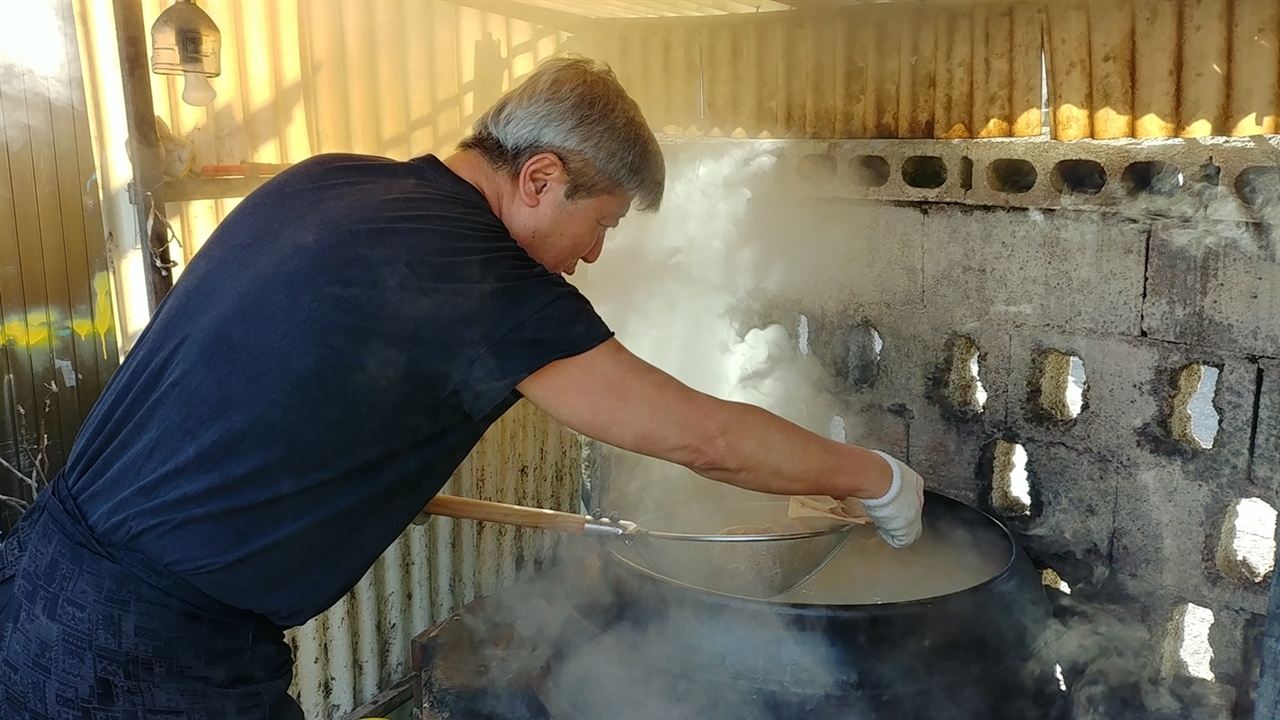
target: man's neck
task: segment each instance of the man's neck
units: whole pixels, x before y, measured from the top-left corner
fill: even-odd
[[[446,158],[443,162],[452,172],[476,188],[486,199],[493,213],[504,221],[505,192],[509,183],[505,182],[479,154],[470,150],[462,150]]]

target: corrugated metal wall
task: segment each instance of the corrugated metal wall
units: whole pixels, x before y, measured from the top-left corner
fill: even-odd
[[[570,38],[570,48],[610,62],[657,129],[743,137],[870,138],[945,138],[1037,136],[1041,134],[1042,81],[1041,74],[1042,7],[1037,3],[924,4],[910,3],[839,7],[834,10],[683,19],[602,20]]]
[[[42,418],[48,424],[50,472],[60,467],[79,425],[118,362],[112,296],[73,13],[69,0],[33,0],[0,4],[0,125],[5,143],[0,152],[0,456],[17,463],[16,446],[24,421],[30,443]],[[19,489],[15,478],[0,468],[0,493],[13,495]],[[51,403],[47,416],[42,409],[47,397]]]
[[[406,674],[410,638],[477,596],[489,594],[545,555],[559,539],[557,534],[434,517],[425,525],[411,527],[384,555],[354,591],[329,611],[289,635],[296,659],[294,691],[309,719],[337,717]],[[444,491],[451,494],[577,512],[580,451],[576,437],[523,400],[495,425],[459,469]]]
[[[1267,0],[1078,0],[1050,3],[1047,15],[1047,39],[1053,136],[1060,140],[1165,137],[1245,136],[1276,132],[1280,107],[1280,3]]]
[[[700,18],[599,20],[569,40],[570,48],[610,61],[656,127],[669,132],[752,137],[858,138],[964,138],[1033,137],[1042,134],[1042,54],[1047,61],[1051,132],[1054,139],[1243,136],[1276,132],[1280,113],[1280,3],[1263,0],[1011,0],[1007,2],[892,2],[798,12]]]
[[[181,103],[182,78],[151,76],[157,113],[195,152],[194,172],[204,164],[290,163],[320,152],[359,152],[403,158],[451,149],[483,109],[546,58],[560,51],[564,33],[443,1],[368,0],[356,3],[321,0],[206,0],[200,4],[218,25],[223,35],[222,76],[213,80],[219,98],[207,109]],[[187,260],[217,224],[238,203],[236,199],[195,200],[169,207]],[[166,0],[145,0],[144,10],[149,23],[168,5]]]

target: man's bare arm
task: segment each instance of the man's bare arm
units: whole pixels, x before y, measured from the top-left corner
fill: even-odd
[[[883,458],[862,447],[828,440],[760,408],[748,404],[722,400],[697,391],[635,356],[614,339],[585,353],[551,363],[526,379],[517,389],[531,402],[573,430],[616,447],[680,464],[709,479],[764,493],[869,498],[880,498],[891,488],[892,470]]]

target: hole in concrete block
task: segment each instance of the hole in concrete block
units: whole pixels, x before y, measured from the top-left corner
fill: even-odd
[[[988,395],[981,381],[981,371],[979,362],[980,358],[980,352],[976,350],[971,356],[969,362],[968,369],[974,385],[974,400],[979,410],[984,409]]]
[[[1042,354],[1039,362],[1040,374],[1038,393],[1040,408],[1053,419],[1060,421],[1068,421],[1077,418],[1084,407],[1084,396],[1087,380],[1084,364],[1081,358],[1054,350],[1048,350]]]
[[[1238,501],[1231,508],[1226,519],[1217,551],[1216,564],[1225,574],[1238,580],[1261,583],[1270,575],[1275,567],[1277,510],[1260,498],[1246,498]]]
[[[844,418],[838,415],[832,417],[830,425],[830,432],[829,436],[831,440],[842,443],[847,442],[846,425]]]
[[[1170,418],[1170,428],[1175,439],[1189,447],[1203,450],[1212,448],[1218,431],[1220,418],[1213,404],[1219,372],[1217,367],[1199,364],[1193,364],[1179,370],[1176,377],[1176,388]]]
[[[979,414],[983,411],[987,397],[987,392],[981,380],[981,369],[980,364],[981,350],[973,339],[959,334],[950,340],[946,362],[946,370],[941,389],[942,396],[946,403],[963,416],[971,416]]]
[[[988,168],[987,179],[989,187],[999,192],[1013,194],[1021,194],[1030,191],[1036,184],[1038,177],[1035,166],[1031,162],[1020,159],[1000,159],[993,162]]]
[[[846,378],[851,385],[861,391],[871,387],[878,376],[880,355],[883,348],[883,341],[877,330],[868,322],[863,322],[853,328],[850,333],[846,372]]]
[[[1211,162],[1203,165],[1199,168],[1199,175],[1198,180],[1199,182],[1212,187],[1219,187],[1221,183],[1221,167]]]
[[[1242,201],[1253,207],[1272,206],[1280,199],[1280,167],[1270,166],[1253,166],[1245,169],[1238,175],[1234,185],[1235,191]]]
[[[1060,160],[1054,167],[1050,178],[1053,188],[1060,193],[1066,193],[1088,195],[1095,195],[1101,192],[1105,186],[1107,181],[1106,171],[1100,163],[1092,160]]]
[[[891,169],[887,160],[883,157],[875,155],[860,155],[852,159],[850,167],[853,183],[861,187],[872,188],[884,186],[891,177]]]
[[[902,175],[905,182],[913,188],[926,189],[934,189],[942,187],[947,180],[948,172],[946,164],[939,156],[912,156],[907,158],[902,167]]]
[[[1069,595],[1071,594],[1071,589],[1069,585],[1056,571],[1051,568],[1044,568],[1041,572],[1041,579],[1044,586],[1058,590],[1063,593]]]
[[[806,315],[802,314],[799,317],[797,329],[797,342],[798,350],[801,355],[809,355],[809,322]]]
[[[954,336],[947,343],[947,355],[938,389],[942,402],[961,415],[970,416],[981,414],[987,404],[987,388],[982,385],[982,367],[979,362],[983,351],[973,339],[967,336]]]
[[[797,169],[798,175],[805,180],[814,182],[827,181],[835,177],[837,170],[837,163],[835,158],[829,155],[819,154],[809,154],[801,157]]]
[[[1023,445],[1000,440],[996,444],[993,460],[991,503],[997,511],[1007,516],[1023,516],[1030,515],[1031,509],[1030,483],[1027,471],[1027,454]]]
[[[1070,364],[1068,384],[1065,393],[1065,399],[1068,410],[1073,418],[1078,417],[1084,407],[1084,399],[1087,386],[1087,376],[1084,363],[1080,357],[1072,355],[1070,359]]]
[[[1172,197],[1183,187],[1185,179],[1181,170],[1174,165],[1160,161],[1140,161],[1129,164],[1122,173],[1121,181],[1128,195],[1137,196],[1145,194]]]
[[[967,156],[961,157],[960,174],[960,185],[962,190],[966,192],[970,191],[973,186],[973,160]]]
[[[1213,651],[1209,641],[1209,635],[1215,619],[1212,610],[1192,603],[1187,603],[1175,609],[1169,623],[1164,651],[1164,669],[1167,675],[1185,675],[1211,681],[1215,680],[1212,669]]]

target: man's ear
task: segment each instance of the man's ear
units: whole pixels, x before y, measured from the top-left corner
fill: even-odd
[[[545,152],[532,157],[523,166],[517,179],[517,198],[528,207],[533,208],[548,198],[556,186],[567,184],[567,175],[563,162],[555,153]]]

